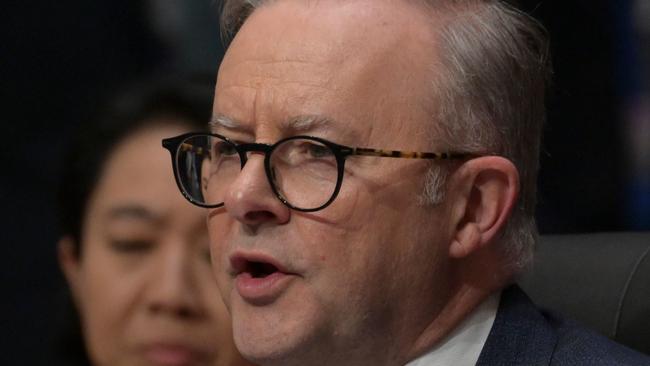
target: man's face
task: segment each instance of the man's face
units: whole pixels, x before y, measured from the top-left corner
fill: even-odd
[[[228,191],[224,207],[210,211],[208,221],[214,270],[221,291],[232,313],[235,341],[242,353],[253,361],[266,364],[344,364],[362,356],[368,364],[379,364],[400,357],[391,351],[411,343],[436,314],[446,296],[447,248],[451,232],[446,225],[448,206],[429,207],[417,204],[428,166],[426,161],[369,157],[348,157],[342,187],[337,199],[325,209],[309,214],[288,209],[275,197],[264,174],[263,155],[254,153]],[[269,143],[297,134],[318,136],[344,145],[420,151],[432,151],[427,130],[434,112],[430,95],[433,58],[431,29],[416,9],[408,5],[372,0],[341,3],[329,2],[280,1],[256,10],[233,41],[220,68],[213,112],[235,122],[216,126],[214,131],[238,141]],[[290,123],[298,116],[315,116],[326,123]]]

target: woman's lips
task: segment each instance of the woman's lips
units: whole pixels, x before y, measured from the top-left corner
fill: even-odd
[[[144,347],[144,358],[154,365],[167,366],[184,366],[197,365],[201,364],[205,361],[206,355],[192,347],[186,345],[170,343],[153,343]]]

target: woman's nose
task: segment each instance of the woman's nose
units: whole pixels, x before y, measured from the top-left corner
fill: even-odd
[[[196,270],[192,266],[191,254],[182,248],[188,246],[183,243],[166,243],[170,246],[174,245],[180,248],[164,249],[151,273],[148,302],[147,306],[149,311],[156,314],[164,314],[176,317],[187,318],[197,318],[206,314],[201,298],[201,289],[195,274]]]

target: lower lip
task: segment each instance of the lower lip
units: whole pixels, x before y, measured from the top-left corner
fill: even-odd
[[[283,272],[275,272],[265,277],[254,278],[250,273],[245,272],[237,275],[235,282],[235,286],[240,296],[246,301],[255,305],[265,305],[272,302],[280,296],[289,285],[289,283],[294,276]]]
[[[145,356],[153,365],[170,366],[182,366],[195,364],[199,357],[195,352],[188,348],[183,346],[178,346],[156,345],[157,346],[146,347]]]

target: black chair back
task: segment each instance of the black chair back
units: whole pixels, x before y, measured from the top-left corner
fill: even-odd
[[[542,236],[536,251],[536,257],[530,270],[520,278],[519,284],[540,307],[555,311],[574,319],[585,326],[591,328],[612,339],[644,353],[650,354],[650,232],[637,233],[606,233]]]

